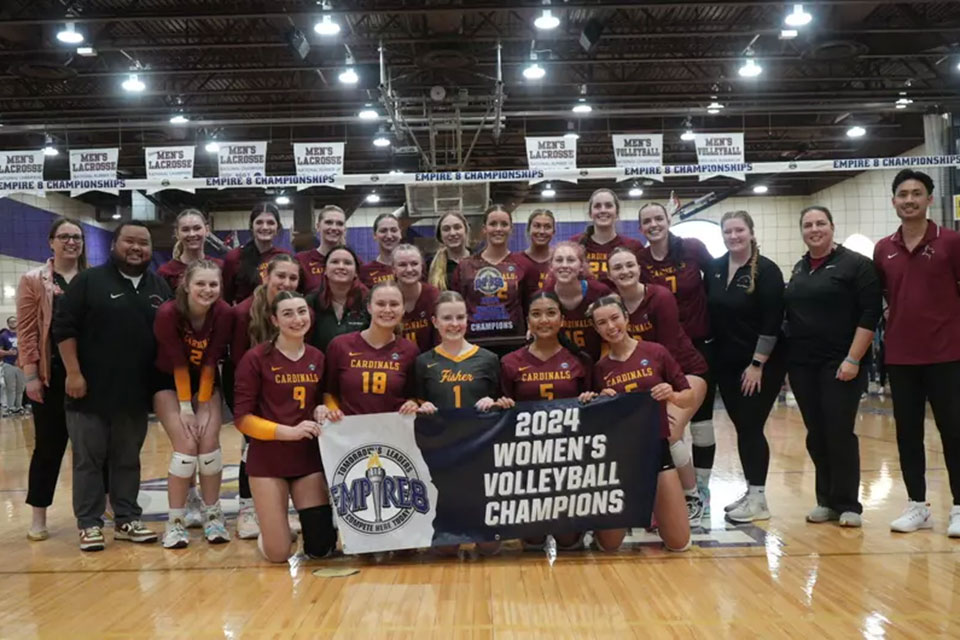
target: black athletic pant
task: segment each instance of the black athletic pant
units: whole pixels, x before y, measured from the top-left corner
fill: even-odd
[[[785,376],[785,365],[784,350],[778,347],[764,365],[761,382],[761,390],[749,396],[744,396],[741,387],[741,376],[745,367],[731,367],[720,362],[715,372],[717,383],[725,408],[736,429],[738,441],[738,450],[745,477],[749,485],[760,486],[765,485],[769,462],[769,447],[764,434],[765,423],[781,389]]]
[[[807,429],[806,447],[816,469],[815,489],[818,504],[830,508],[839,513],[848,512],[862,513],[862,506],[858,499],[860,476],[859,442],[854,429],[861,396],[867,386],[867,367],[861,367],[856,378],[845,382],[835,378],[840,362],[832,362],[821,365],[792,365],[788,367],[789,381]]]
[[[59,474],[68,439],[64,404],[65,396],[65,370],[59,362],[54,360],[51,369],[50,386],[44,388],[43,403],[32,402],[35,437],[35,444],[29,468],[28,487],[26,503],[34,507],[49,507],[52,503]],[[104,485],[109,493],[108,468],[104,467],[103,476]]]
[[[910,501],[925,502],[925,475],[926,465],[924,445],[924,425],[926,402],[930,402],[934,418],[939,431],[954,504],[960,505],[960,361],[922,365],[887,365],[887,371],[890,381],[896,427],[897,440],[902,473]]]

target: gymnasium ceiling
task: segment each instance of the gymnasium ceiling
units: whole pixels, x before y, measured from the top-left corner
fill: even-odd
[[[270,140],[268,174],[294,174],[291,141],[347,141],[346,173],[426,168],[413,140],[443,168],[457,165],[458,134],[443,127],[460,130],[460,158],[466,155],[482,119],[487,116],[467,161],[468,168],[525,168],[524,136],[579,131],[579,166],[614,166],[609,133],[636,131],[664,132],[666,163],[696,162],[692,143],[679,141],[687,117],[697,131],[745,131],[748,161],[892,156],[923,143],[922,115],[960,107],[960,2],[881,2],[820,0],[803,4],[814,20],[789,41],[779,38],[791,2],[672,2],[552,1],[561,26],[546,32],[532,26],[543,7],[541,1],[330,0],[330,16],[343,27],[338,37],[324,38],[312,30],[321,15],[320,1],[308,0],[3,0],[0,17],[0,146],[5,149],[38,148],[49,133],[60,147],[121,146],[120,167],[129,177],[144,177],[142,145],[199,143],[197,175],[216,175],[215,157],[201,150],[206,140]],[[370,144],[379,124],[360,121],[356,114],[367,103],[380,107],[378,47],[382,44],[388,77],[400,118],[411,127],[385,151]],[[698,184],[695,177],[644,186],[648,195],[664,199],[673,188],[684,200],[739,184],[721,178]],[[850,175],[826,173],[766,179],[772,194],[807,194]],[[262,191],[224,191],[196,196],[211,209],[245,208],[263,196]],[[55,38],[69,15],[98,55],[84,58]],[[507,202],[540,201],[538,192],[523,184],[492,185],[493,199]],[[502,47],[503,129],[496,140],[491,118],[496,85],[498,41]],[[737,73],[748,47],[765,70],[759,78],[745,79]],[[558,186],[557,199],[584,199],[597,182]],[[350,50],[361,80],[350,88],[337,80]],[[588,53],[578,41],[589,20],[602,26],[602,34]],[[119,86],[134,67],[148,88],[134,97]],[[535,82],[522,77],[533,48],[547,76]],[[311,47],[303,60],[287,41],[292,29],[302,31]],[[47,161],[47,177],[68,177],[66,153]],[[578,117],[569,111],[584,87],[594,112]],[[360,201],[364,194],[351,188],[342,196],[316,189],[316,198]],[[866,126],[869,134],[855,141],[845,135],[852,122]],[[385,204],[402,202],[402,187],[383,190]],[[171,126],[169,117],[181,109],[192,122]],[[705,113],[714,96],[726,107],[717,116]],[[894,109],[901,92],[914,102],[905,109]],[[438,86],[446,90],[443,100],[431,100],[430,89]],[[167,191],[160,197],[182,201],[190,196]]]

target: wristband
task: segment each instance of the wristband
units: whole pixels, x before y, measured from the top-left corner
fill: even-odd
[[[855,359],[849,356],[848,356],[844,358],[844,362],[850,363],[851,364],[855,366],[860,366],[860,360]]]
[[[192,416],[195,415],[192,405],[190,401],[183,401],[179,403],[180,405],[180,413],[186,415]]]
[[[750,364],[754,367],[762,367],[764,363],[757,359],[753,359]]]

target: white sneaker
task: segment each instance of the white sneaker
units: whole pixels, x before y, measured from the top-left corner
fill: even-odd
[[[230,536],[226,528],[222,509],[219,504],[208,508],[205,515],[206,519],[204,523],[204,534],[207,541],[212,544],[222,544],[230,541]]]
[[[204,526],[203,509],[203,504],[198,492],[192,491],[188,493],[185,507],[186,509],[184,523],[187,528],[200,528]]]
[[[955,505],[951,508],[949,525],[947,531],[948,537],[955,538],[960,538],[960,505]]]
[[[842,513],[839,518],[838,524],[842,527],[855,528],[860,528],[862,525],[862,519],[861,515],[855,512],[846,511]]]
[[[933,527],[933,521],[928,503],[910,501],[900,517],[894,520],[890,526],[892,531],[904,533],[914,532],[920,529],[929,529]]]
[[[240,509],[237,520],[237,534],[239,539],[253,539],[258,537],[260,533],[259,523],[256,514],[255,510],[252,506]]]
[[[735,501],[726,505],[724,508],[724,512],[729,512],[740,507],[744,503],[748,496],[746,492]]]
[[[182,520],[175,519],[166,523],[162,541],[163,548],[174,549],[184,548],[188,546],[190,538]]]
[[[703,503],[699,495],[689,496],[688,494],[685,498],[689,524],[691,530],[700,528],[702,524],[703,512]]]
[[[757,520],[765,520],[770,518],[770,515],[764,494],[748,494],[740,506],[726,513],[726,518],[732,522],[739,523],[748,523]]]
[[[812,523],[821,523],[829,521],[835,521],[839,519],[839,514],[834,510],[822,505],[817,505],[806,515],[806,521]]]

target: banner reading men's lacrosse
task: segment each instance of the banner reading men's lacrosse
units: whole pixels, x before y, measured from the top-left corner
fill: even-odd
[[[396,413],[346,417],[339,423],[325,425],[320,440],[321,454],[345,553],[360,553],[451,544],[536,537],[548,534],[649,525],[661,456],[659,405],[646,394],[630,394],[581,406],[575,399],[519,404],[513,409],[482,414],[472,410],[442,411],[433,416],[403,417]]]

